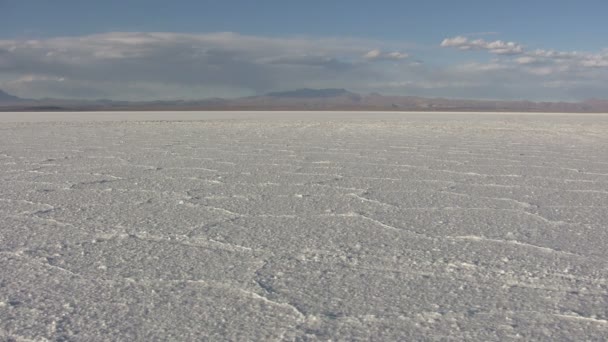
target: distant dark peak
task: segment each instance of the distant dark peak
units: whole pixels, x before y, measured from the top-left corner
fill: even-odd
[[[271,97],[296,98],[324,98],[344,96],[357,96],[357,94],[350,92],[345,89],[332,88],[322,89],[315,89],[305,88],[291,91],[279,92],[274,92],[266,94]]]
[[[21,100],[20,98],[9,94],[1,90],[0,91],[0,101],[17,101]]]

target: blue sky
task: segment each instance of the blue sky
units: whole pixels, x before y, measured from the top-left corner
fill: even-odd
[[[344,87],[360,92],[449,97],[548,100],[578,100],[591,97],[608,97],[608,28],[605,17],[608,12],[608,1],[520,0],[502,1],[392,1],[236,1],[232,0],[204,1],[86,1],[60,0],[54,1],[0,0],[0,88],[21,96],[44,97],[143,99],[197,98],[215,96],[229,97],[256,94],[296,87]]]

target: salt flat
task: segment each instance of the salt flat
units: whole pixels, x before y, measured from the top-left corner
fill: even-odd
[[[176,340],[512,340],[606,340],[608,329],[608,115],[516,114],[334,113],[189,113],[0,113],[0,338],[19,340],[131,341]]]

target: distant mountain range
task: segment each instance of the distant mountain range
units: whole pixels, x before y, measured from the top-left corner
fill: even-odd
[[[23,100],[21,99],[20,98],[9,94],[1,90],[0,91],[0,105],[16,103],[18,103]]]
[[[419,97],[413,96],[387,96],[375,93],[364,95],[354,93],[344,89],[328,88],[330,89],[301,89],[290,91],[269,93],[265,95],[230,99],[216,98],[186,101],[182,100],[134,102],[105,100],[75,100],[53,99],[25,99],[14,96],[0,90],[0,111],[130,111],[159,110],[168,111],[189,110],[305,110],[310,111],[319,110],[390,111],[442,111],[539,112],[608,113],[608,100],[594,99],[574,103],[570,102],[495,101],[491,100],[469,100]]]

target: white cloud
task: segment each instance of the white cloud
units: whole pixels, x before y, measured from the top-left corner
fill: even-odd
[[[466,50],[468,45],[469,39],[465,37],[461,36],[456,36],[456,37],[444,39],[441,44],[442,47],[455,47],[459,48],[464,49]]]
[[[608,67],[608,54],[604,54],[602,55],[593,55],[587,56],[581,61],[581,65],[585,67],[600,68]]]
[[[483,44],[484,48],[487,48],[491,52],[497,54],[502,54],[506,55],[513,54],[521,54],[523,51],[523,46],[513,42],[504,42],[500,40]]]
[[[366,63],[367,59],[360,57],[376,46],[382,46],[388,49],[395,48],[395,44],[361,39],[292,37],[282,38],[242,35],[234,33],[207,33],[203,34],[115,32],[75,37],[66,37],[32,40],[0,40],[0,79],[6,79],[7,74],[14,75],[14,80],[27,75],[36,75],[37,79],[26,85],[23,81],[16,90],[17,83],[1,83],[0,87],[26,94],[32,89],[30,96],[46,96],[45,87],[54,87],[49,81],[55,78],[64,78],[71,84],[85,84],[92,90],[86,93],[88,97],[107,96],[129,99],[144,97],[150,99],[166,95],[165,91],[187,87],[202,89],[225,89],[223,96],[237,96],[291,88],[333,86],[338,87],[383,77],[384,72]],[[400,52],[380,53],[379,60],[397,60],[406,58],[407,54]],[[159,85],[157,95],[150,86],[139,92],[142,84]],[[195,95],[197,99],[218,93],[211,92]],[[58,94],[62,97],[74,97],[74,93]],[[72,89],[64,86],[65,91]]]
[[[346,38],[275,37],[249,36],[232,33],[211,33],[199,34],[118,32],[74,37],[65,37],[31,40],[0,40],[0,89],[25,97],[104,98],[135,100],[245,96],[274,91],[306,87],[317,88],[345,88],[364,93],[374,91],[390,94],[482,98],[577,99],[592,97],[605,97],[605,86],[608,82],[608,49],[594,53],[556,51],[547,49],[528,50],[518,43],[467,38],[463,36],[445,39],[441,46],[467,50],[485,51],[491,57],[484,61],[475,53],[474,60],[463,63],[420,61],[403,52],[407,45],[380,41]]]
[[[525,65],[528,64],[532,64],[538,62],[538,59],[530,56],[523,56],[515,59],[515,61],[519,64]]]
[[[364,54],[363,58],[370,61],[397,61],[406,59],[410,56],[407,53],[396,51],[385,53],[378,49],[373,49]]]
[[[401,91],[411,95],[456,97],[465,98],[518,99],[543,100],[581,100],[593,97],[606,98],[605,86],[608,82],[608,68],[599,67],[604,61],[603,57],[590,58],[591,55],[606,56],[606,50],[596,54],[546,52],[532,54],[524,50],[521,54],[511,55],[494,55],[486,61],[475,56],[476,61],[442,66],[425,64],[417,67],[412,67],[402,72],[395,72],[396,76],[402,79],[388,82],[377,82],[373,84],[378,91],[395,93]],[[442,45],[460,45],[463,39],[451,39]],[[594,66],[582,66],[583,60]],[[542,56],[554,56],[549,58]]]
[[[366,59],[375,59],[381,56],[382,52],[378,49],[373,49],[366,53],[363,57]]]
[[[538,67],[526,69],[525,70],[530,73],[535,75],[544,76],[550,75],[555,73],[557,71],[553,68],[548,66],[543,66],[545,67]]]
[[[456,36],[456,37],[444,39],[441,44],[442,47],[454,47],[463,50],[486,50],[492,53],[502,55],[510,55],[521,54],[524,50],[523,46],[514,42],[506,42],[499,40],[488,42],[482,39],[471,40],[462,36]]]
[[[469,63],[462,65],[456,66],[455,69],[460,71],[473,72],[484,72],[488,71],[505,70],[511,67],[507,64],[502,63],[495,61],[488,63]]]
[[[527,53],[529,56],[545,58],[558,59],[575,59],[581,56],[581,53],[575,51],[573,52],[560,52],[552,50],[536,49],[538,50],[531,51]]]
[[[399,60],[408,58],[410,56],[406,53],[400,52],[394,51],[396,52],[391,52],[387,54],[386,53],[386,58],[390,59]]]
[[[501,41],[487,42],[483,40],[471,40],[462,36],[444,39],[441,44],[442,47],[453,47],[462,50],[484,50],[494,54],[507,56],[512,55],[518,56],[512,60],[514,63],[522,66],[524,71],[537,75],[547,75],[572,71],[582,68],[608,68],[608,53],[605,49],[598,53],[581,52],[573,51],[560,51],[540,49],[529,51],[525,50],[522,45],[514,42],[505,42]],[[505,60],[501,63],[508,63],[510,60]]]
[[[30,74],[28,75],[24,75],[13,81],[11,82],[16,83],[25,83],[43,81],[49,81],[64,82],[66,79],[63,77],[53,77],[41,75],[34,75]]]

